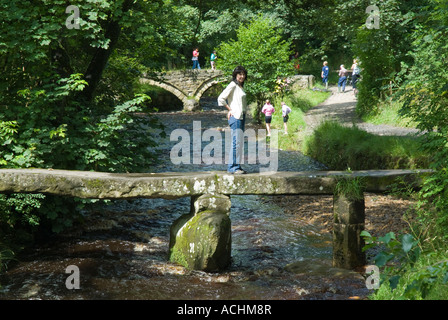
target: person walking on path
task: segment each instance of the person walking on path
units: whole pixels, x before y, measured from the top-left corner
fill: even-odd
[[[199,63],[198,56],[199,58],[199,49],[197,48],[195,48],[193,52],[193,58],[192,56],[193,65],[192,69],[201,69]]]
[[[212,70],[216,70],[215,63],[215,62],[217,58],[216,51],[213,51],[210,57],[210,61],[211,67]]]
[[[344,126],[350,127],[355,126],[360,129],[376,135],[384,135],[405,136],[409,134],[417,134],[422,132],[417,129],[397,127],[389,125],[381,124],[377,125],[370,123],[363,122],[356,112],[357,101],[355,96],[350,94],[332,94],[323,102],[317,106],[312,108],[306,112],[303,118],[306,124],[305,128],[301,134],[301,138],[311,135],[316,128],[325,121],[335,121]],[[329,86],[330,90],[335,93],[337,92],[336,86]]]
[[[289,117],[289,113],[291,113],[291,111],[290,107],[285,104],[286,103],[282,101],[281,104],[282,108],[282,112],[284,128],[284,133],[287,134],[287,124]]]
[[[356,97],[358,91],[356,86],[360,75],[360,70],[357,59],[353,59],[353,64],[351,68],[352,74],[352,81],[353,93]]]
[[[347,68],[346,70],[343,64],[340,67],[339,75],[338,88],[338,93],[341,92],[341,87],[342,89],[342,93],[346,92],[345,91],[346,84],[347,80],[347,75],[348,73]]]
[[[244,142],[243,138],[244,134],[245,118],[247,107],[247,98],[243,88],[247,77],[247,70],[241,66],[237,66],[232,73],[232,80],[228,86],[221,93],[218,98],[218,106],[224,106],[228,111],[227,117],[231,132],[231,147],[229,155],[228,167],[227,172],[234,174],[243,174],[247,173],[241,168],[241,161],[242,149]]]
[[[267,136],[270,136],[271,131],[270,124],[271,126],[272,115],[275,111],[275,109],[272,105],[269,100],[266,100],[266,102],[261,111],[261,112],[265,114],[265,119],[267,132]]]
[[[329,71],[328,62],[324,60],[321,75],[323,84],[325,84],[325,88],[328,89],[328,81]]]

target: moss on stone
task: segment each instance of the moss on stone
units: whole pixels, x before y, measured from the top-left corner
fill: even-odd
[[[217,212],[213,210],[206,210],[194,215],[187,215],[176,221],[177,226],[173,227],[172,234],[175,238],[170,244],[170,261],[176,262],[190,269],[209,271],[217,271],[226,267],[230,262],[230,239],[231,225],[230,218],[225,214]],[[185,224],[181,224],[186,220]]]
[[[104,181],[103,181],[99,179],[87,179],[89,180],[85,180],[85,184],[87,188],[96,189],[100,189],[104,187]]]

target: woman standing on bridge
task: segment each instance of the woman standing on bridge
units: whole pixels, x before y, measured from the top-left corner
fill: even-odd
[[[244,83],[247,78],[247,72],[245,68],[241,66],[237,66],[234,70],[232,75],[233,79],[218,97],[218,106],[225,106],[229,111],[227,115],[228,121],[231,131],[231,148],[230,150],[228,167],[227,172],[234,174],[242,174],[246,173],[242,168],[240,163],[241,161],[242,148],[244,143],[243,138],[245,122],[245,116],[247,105],[246,94],[243,89]]]
[[[201,69],[200,67],[198,57],[199,59],[199,49],[197,48],[195,48],[192,55],[193,55],[192,60],[193,61],[193,65],[192,69]]]

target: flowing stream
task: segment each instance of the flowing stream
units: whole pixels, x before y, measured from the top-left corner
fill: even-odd
[[[25,251],[18,259],[0,278],[0,299],[166,299],[223,299],[260,300],[279,299],[283,300],[300,299],[348,299],[352,297],[364,298],[368,293],[363,276],[351,271],[332,268],[332,237],[297,214],[287,214],[271,196],[231,196],[232,246],[232,264],[227,270],[217,273],[210,273],[188,270],[167,260],[169,240],[169,229],[174,220],[190,210],[190,197],[175,200],[153,199],[117,200],[93,204],[84,214],[86,223]],[[213,103],[201,113],[162,113],[158,115],[166,125],[167,138],[160,141],[160,147],[164,152],[152,172],[226,170],[225,164],[216,165],[192,164],[172,165],[168,152],[177,141],[170,141],[170,132],[178,127],[192,131],[194,121],[201,121],[201,129],[215,128],[224,132],[227,128],[225,113],[215,109]],[[279,171],[320,170],[323,166],[298,152],[279,151]],[[76,266],[79,271],[79,289],[68,289],[66,284],[71,273],[65,269],[70,266]],[[257,166],[246,165],[248,172],[258,172]]]

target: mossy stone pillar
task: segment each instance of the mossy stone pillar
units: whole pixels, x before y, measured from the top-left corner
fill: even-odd
[[[231,258],[231,222],[229,217],[231,204],[229,197],[224,195],[211,195],[207,194],[196,197],[192,197],[192,209],[190,213],[182,216],[175,221],[172,226],[170,232],[170,244],[169,257],[170,261],[176,262],[190,269],[212,272],[223,270],[230,264]]]
[[[194,97],[190,97],[184,100],[184,108],[182,108],[186,111],[198,111],[201,109],[200,106],[199,101]]]
[[[334,195],[333,202],[334,219],[333,234],[333,266],[341,268],[350,269],[365,265],[366,261],[365,254],[362,250],[364,242],[360,234],[364,229],[365,223],[365,208],[364,197],[355,199],[352,199],[344,195]]]

